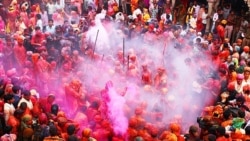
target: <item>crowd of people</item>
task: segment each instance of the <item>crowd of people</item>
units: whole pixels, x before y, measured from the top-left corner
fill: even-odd
[[[244,1],[237,1],[238,5],[235,5],[234,1],[222,0],[199,1],[193,0],[144,0],[118,1],[114,0],[104,1],[89,1],[73,0],[69,1],[57,0],[19,0],[7,1],[3,0],[0,4],[0,134],[0,141],[49,141],[53,140],[84,141],[185,141],[196,141],[200,140],[209,141],[250,141],[250,76],[250,14]]]

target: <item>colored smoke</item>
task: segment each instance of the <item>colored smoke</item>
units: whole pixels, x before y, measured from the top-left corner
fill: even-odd
[[[114,88],[113,85],[109,85],[111,86],[108,86],[108,91],[107,93],[109,97],[109,101],[107,102],[108,108],[108,115],[112,123],[114,131],[117,135],[124,135],[126,133],[128,126],[128,120],[126,116],[125,115],[124,110],[124,106],[126,101],[123,96],[119,95]],[[111,83],[113,82],[109,82],[107,83]]]

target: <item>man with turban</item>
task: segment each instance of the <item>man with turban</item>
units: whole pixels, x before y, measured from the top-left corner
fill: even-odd
[[[169,127],[170,131],[174,134],[176,135],[178,141],[184,141],[185,140],[183,136],[181,136],[181,128],[179,124],[175,123],[171,123]]]
[[[66,84],[65,89],[66,96],[68,103],[68,108],[70,109],[70,113],[68,114],[73,115],[77,112],[77,111],[80,106],[83,106],[83,102],[85,99],[86,94],[85,96],[85,94],[86,92],[83,87],[82,83],[78,80],[77,79],[73,79],[69,84]]]
[[[19,67],[21,68],[25,66],[24,65],[27,59],[26,50],[24,46],[23,45],[24,40],[20,35],[17,39],[17,45],[15,45],[13,51],[14,49],[14,56],[17,62]]]

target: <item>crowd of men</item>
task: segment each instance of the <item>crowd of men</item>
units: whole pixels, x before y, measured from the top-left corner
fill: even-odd
[[[9,1],[3,0],[0,4],[0,123],[0,140],[7,141],[55,140],[82,141],[127,141],[196,141],[200,140],[209,141],[250,141],[250,108],[250,14],[245,1],[213,0],[208,1],[184,0],[144,0],[118,1],[114,0],[104,1],[88,1],[74,0],[70,1],[58,0],[45,0],[41,1],[17,0]],[[183,102],[177,102],[177,98],[183,98]],[[179,108],[184,112],[176,114]],[[112,113],[117,108],[119,112]],[[187,120],[189,116],[193,120]],[[125,118],[127,120],[116,120]],[[156,103],[152,102],[156,98]]]

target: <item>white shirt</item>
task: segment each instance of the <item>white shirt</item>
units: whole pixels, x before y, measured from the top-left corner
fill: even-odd
[[[24,22],[21,22],[19,25],[18,30],[22,32],[27,28]]]
[[[243,91],[243,87],[247,84],[243,81],[240,85],[236,82],[235,83],[235,89],[238,93],[242,93]]]
[[[54,13],[56,10],[56,8],[54,4],[53,3],[51,4],[49,3],[46,5],[48,10],[48,14],[50,14],[50,15]]]
[[[60,0],[60,4],[63,9],[65,8],[65,0]]]
[[[243,59],[247,60],[249,57],[249,53],[243,52],[242,53],[240,56],[242,60]]]
[[[229,49],[232,53],[233,49],[233,48],[230,44],[229,42],[228,45]],[[222,51],[224,46],[223,47],[223,43],[220,47],[220,51]]]
[[[249,23],[247,22],[249,21],[245,20],[243,22],[242,20],[240,27],[240,31],[244,31],[247,27]]]
[[[229,14],[231,10],[231,8],[227,9],[228,8],[223,8],[223,18],[226,19],[227,19]]]
[[[54,34],[55,32],[55,26],[53,24],[50,28],[50,26],[46,26],[45,31],[46,32],[51,33],[49,34]]]
[[[33,104],[30,99],[28,102],[25,98],[21,98],[18,104],[18,109],[23,101],[24,102],[26,103],[28,108],[31,110],[33,109]]]
[[[198,5],[195,6],[194,4],[193,7],[195,9],[195,13],[194,14],[198,15],[199,9],[200,11],[200,6]]]
[[[42,32],[43,28],[43,24],[42,19],[39,19],[38,21],[37,19],[36,26],[39,26]]]
[[[198,35],[199,36],[196,36],[193,40],[194,45],[195,44],[197,39],[200,38],[202,43],[203,41],[204,43],[204,39],[202,37]]]
[[[195,29],[197,26],[197,18],[192,17],[189,22],[190,26]]]
[[[15,108],[13,104],[5,103],[4,106],[4,114],[5,122],[7,123],[8,120],[11,115],[14,115],[15,109]]]
[[[214,13],[213,18],[213,22],[216,22],[218,19],[219,18],[218,13]]]
[[[202,24],[207,24],[207,18],[208,14],[204,12],[202,14],[202,18],[201,16],[202,20]]]
[[[44,11],[44,13],[40,13],[42,18],[43,25],[46,26],[48,25],[48,16],[47,11]]]
[[[56,10],[64,8],[60,5],[62,4],[57,3],[55,3],[54,8],[55,6],[55,10]]]
[[[167,22],[167,18],[166,20],[167,16],[166,18],[167,14],[165,13],[161,15],[161,19],[164,19],[165,23]],[[169,14],[169,20],[172,21],[172,14]]]

